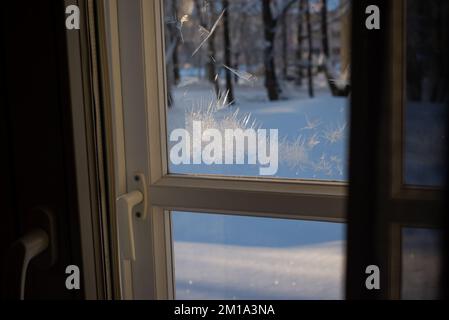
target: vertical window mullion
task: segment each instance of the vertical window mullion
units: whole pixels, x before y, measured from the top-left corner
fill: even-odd
[[[388,221],[389,171],[389,128],[388,105],[389,72],[387,63],[389,59],[388,44],[390,1],[353,1],[352,22],[352,79],[350,153],[348,220],[346,285],[346,298],[351,299],[388,299],[388,257],[389,235]],[[380,290],[368,290],[365,285],[366,277],[365,269],[371,265],[377,265],[380,269]],[[376,5],[380,10],[381,30],[368,30],[365,25],[367,15],[365,9],[371,5]]]

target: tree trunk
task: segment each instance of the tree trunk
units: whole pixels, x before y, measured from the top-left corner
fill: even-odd
[[[239,69],[240,55],[240,51],[239,53],[238,51],[234,53],[234,64],[233,66],[234,70],[238,71]],[[236,74],[234,74],[234,82],[238,85],[239,77],[236,72]]]
[[[307,30],[308,38],[308,64],[307,66],[308,82],[309,97],[314,97],[313,76],[312,68],[313,58],[313,46],[311,24],[310,9],[310,5],[309,0],[306,0],[306,9],[305,7],[306,17]]]
[[[172,41],[177,41],[176,45],[173,51],[172,58],[173,68],[174,84],[176,85],[179,83],[181,79],[179,65],[178,53],[179,41],[175,40]]]
[[[287,15],[285,15],[282,19],[282,49],[283,69],[282,71],[283,79],[287,79],[288,73],[288,30],[287,19]]]
[[[330,89],[333,96],[340,96],[345,95],[346,89],[340,90],[336,85],[333,78],[337,75],[331,73],[328,66],[330,57],[329,41],[328,32],[328,21],[327,14],[328,16],[327,0],[322,0],[321,17],[321,30],[322,48],[322,52],[324,56],[324,63],[320,67],[324,73],[328,83]]]
[[[307,0],[299,0],[298,4],[299,6],[298,18],[297,41],[298,42],[297,47],[296,57],[297,59],[297,74],[296,83],[298,86],[302,86],[303,76],[303,45],[302,47],[303,39],[303,16],[305,5],[305,1]]]
[[[270,101],[279,100],[280,90],[276,74],[274,58],[274,43],[275,35],[276,21],[273,17],[270,5],[270,0],[262,0],[263,8],[263,12],[264,34],[266,45],[265,43],[264,54],[265,76],[265,86],[267,90],[268,97]]]
[[[216,33],[213,33],[209,39],[208,44],[209,59],[208,68],[208,75],[209,81],[213,83],[215,92],[218,99],[220,95],[220,90],[219,81],[217,77],[216,78],[217,72],[215,62],[216,53],[215,40]],[[215,1],[210,1],[209,4],[211,12],[211,17],[209,25],[209,30],[217,18],[215,7]]]
[[[215,40],[215,32],[210,37],[206,44],[208,59],[206,65],[206,72],[209,83],[210,82],[214,85],[214,89],[218,99],[220,91],[218,80],[216,80],[216,69],[214,60],[216,55]],[[204,29],[210,30],[216,18],[214,0],[209,3],[211,15],[208,23],[202,13],[200,2],[200,0],[195,0],[194,3],[197,11],[200,24]]]
[[[327,5],[327,0],[321,0],[322,1],[321,16],[321,25],[322,41],[322,45],[323,53],[327,61],[328,57],[329,59],[330,53],[329,47],[328,28],[328,21],[327,16],[328,12]]]
[[[173,74],[173,82],[175,85],[178,84],[181,79],[181,76],[179,72],[179,62],[178,51],[179,43],[178,38],[179,36],[178,31],[174,25],[173,25],[169,27],[170,33],[170,41],[171,43],[175,43],[175,46],[171,54],[171,67]],[[174,19],[178,19],[178,0],[172,0],[171,3],[171,15],[173,15]]]
[[[231,48],[230,34],[229,21],[229,0],[222,0],[222,4],[224,12],[223,16],[224,30],[224,43],[225,65],[229,67],[233,66],[232,65]],[[226,74],[226,87],[228,98],[228,103],[233,104],[234,102],[234,96],[232,79],[232,75],[230,70],[226,68],[225,72]]]
[[[212,84],[213,82],[215,92],[217,97],[219,97],[220,93],[220,88],[218,80],[218,78],[216,78],[217,72],[215,65],[215,60],[214,60],[216,55],[215,42],[215,34],[214,32],[209,39],[209,59],[207,67],[208,71],[208,79]]]
[[[176,25],[172,24],[168,26],[168,32],[165,33],[165,41],[167,50],[165,63],[166,62],[167,86],[167,104],[169,108],[173,105],[173,101],[172,88],[179,80],[179,67],[177,71],[178,57],[176,48],[178,45],[178,31],[175,26]],[[178,18],[177,11],[177,0],[171,0],[171,6],[168,6],[169,14],[174,17],[175,22]]]

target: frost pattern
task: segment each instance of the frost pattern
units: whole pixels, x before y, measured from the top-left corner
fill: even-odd
[[[284,136],[278,141],[279,151],[279,166],[284,165],[295,171],[296,175],[300,175],[301,172],[310,171],[328,176],[343,176],[344,163],[342,157],[337,153],[328,152],[326,145],[338,143],[347,138],[347,124],[338,124],[334,126],[322,127],[322,121],[318,118],[311,119],[306,115],[306,126],[300,129],[301,133],[297,137],[288,136]],[[254,116],[250,113],[242,113],[239,108],[228,108],[227,94],[221,95],[221,98],[214,98],[213,92],[210,99],[200,99],[192,102],[191,107],[186,110],[185,119],[185,127],[192,137],[193,121],[202,121],[202,131],[209,129],[217,129],[224,137],[225,129],[242,129],[240,130],[253,129],[255,130],[264,128],[262,123],[258,122]],[[223,143],[223,151],[228,152],[225,147]],[[320,150],[316,149],[321,146]],[[318,151],[319,155],[315,156]]]
[[[211,30],[208,31],[206,28],[202,27],[201,29],[201,33],[204,37],[205,34],[206,36],[202,41],[198,47],[196,48],[192,54],[192,57],[200,50],[202,46],[206,43],[217,28],[219,23],[223,16],[225,12],[225,10],[223,10],[213,25],[211,29]]]

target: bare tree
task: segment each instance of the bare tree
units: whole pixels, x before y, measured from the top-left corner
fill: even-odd
[[[277,21],[273,16],[272,11],[270,5],[271,0],[262,0],[263,8],[264,35],[265,39],[264,57],[265,75],[265,87],[266,87],[269,100],[278,100],[280,95],[280,88],[278,82],[275,68],[274,55],[274,44],[276,29]]]
[[[279,8],[276,16],[272,13],[271,4],[272,0],[262,0],[262,13],[264,28],[264,38],[265,42],[264,53],[265,79],[265,86],[267,90],[268,97],[271,101],[275,100],[279,100],[281,91],[277,77],[274,56],[276,30],[279,23],[284,21],[289,9],[297,0],[289,0],[285,5],[282,1],[282,6]]]
[[[321,0],[321,11],[320,9],[321,17],[321,29],[322,49],[326,60],[329,58],[330,54],[329,46],[328,27],[328,17],[327,19],[328,13],[327,0]]]
[[[321,27],[321,31],[322,53],[324,57],[323,63],[320,67],[324,73],[326,77],[329,87],[333,96],[338,95],[338,89],[335,84],[334,80],[332,78],[336,75],[332,75],[329,69],[329,64],[330,52],[329,48],[328,25],[328,15],[327,0],[321,0],[321,9],[320,11],[321,19],[320,23]]]
[[[216,72],[215,59],[216,55],[215,40],[215,33],[212,33],[207,43],[207,52],[208,58],[206,66],[206,70],[208,79],[214,86],[215,92],[218,98],[220,92],[219,83],[216,79]],[[195,7],[196,9],[201,27],[202,27],[208,30],[212,27],[212,23],[216,20],[215,3],[213,0],[207,4],[210,9],[210,15],[208,20],[204,15],[200,2],[201,0],[194,0]]]
[[[209,81],[213,81],[215,92],[218,98],[219,98],[220,92],[220,88],[219,84],[218,79],[216,76],[217,72],[215,65],[216,48],[215,47],[215,38],[216,34],[214,33],[213,33],[209,41],[209,56],[208,73]],[[215,2],[213,1],[209,3],[211,12],[211,17],[210,21],[214,21],[215,21],[217,17],[215,7]],[[211,26],[213,22],[209,22],[209,26]]]
[[[177,29],[172,27],[171,30],[171,41],[176,43],[172,53],[172,66],[173,70],[174,82],[176,84],[178,84],[180,80],[180,74],[179,65],[178,52],[179,42],[177,38],[178,38],[178,31],[173,29]],[[177,17],[177,1],[179,0],[172,0],[172,12],[175,17]]]
[[[166,48],[165,55],[166,68],[167,82],[167,99],[168,107],[171,107],[173,103],[172,86],[177,84],[180,80],[179,65],[178,52],[179,40],[179,31],[177,28],[178,19],[177,6],[177,0],[171,0],[171,5],[167,5],[167,12],[170,16],[170,20],[167,24],[168,31],[165,35]]]
[[[303,26],[304,22],[303,20],[303,16],[305,5],[305,0],[299,0],[298,3],[299,10],[298,13],[298,18],[297,41],[297,48],[296,52],[297,66],[297,73],[296,84],[300,86],[302,86],[303,74],[303,40]]]
[[[322,65],[320,67],[324,73],[329,87],[333,96],[348,96],[350,88],[349,85],[337,85],[336,75],[330,63],[330,51],[329,47],[328,24],[328,11],[327,0],[321,0],[321,8],[320,12],[321,16],[321,32],[322,52],[324,57]]]
[[[232,65],[232,59],[231,54],[232,52],[231,47],[229,22],[229,0],[222,0],[222,4],[224,12],[223,19],[224,29],[223,33],[224,45],[224,55],[225,65],[229,67],[225,68],[226,80],[226,87],[229,104],[234,104],[234,92],[233,88],[232,75],[229,69]]]
[[[328,26],[328,17],[327,0],[321,0],[321,11],[320,9],[321,17],[321,33],[322,47],[322,51],[324,58],[323,63],[320,67],[324,73],[326,77],[329,87],[333,95],[337,95],[337,89],[328,68],[329,61],[330,55],[329,47]]]
[[[282,45],[282,54],[283,64],[282,75],[284,79],[287,79],[288,75],[288,33],[287,14],[282,20],[282,29],[281,33]]]
[[[305,6],[306,23],[307,27],[308,47],[308,61],[307,65],[308,83],[308,87],[309,95],[310,97],[314,97],[313,75],[312,69],[313,65],[313,46],[311,24],[310,5],[310,1],[308,0],[304,0],[306,5]]]

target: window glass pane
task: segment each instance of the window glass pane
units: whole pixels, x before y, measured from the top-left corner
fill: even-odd
[[[226,0],[165,0],[165,46],[167,90],[168,168],[171,173],[186,174],[211,174],[241,176],[260,176],[299,179],[346,180],[348,121],[347,97],[350,93],[349,20],[350,1],[344,0],[289,1],[285,0],[268,1]],[[245,133],[239,135],[239,128]]]
[[[424,1],[420,0],[407,0],[407,9],[406,49],[407,55],[406,79],[405,142],[405,183],[412,185],[435,186],[443,186],[446,175],[445,158],[446,147],[448,143],[446,135],[446,128],[448,93],[447,89],[449,68],[448,63],[449,50],[447,40],[449,36],[449,21],[447,17],[449,13],[449,2],[437,0]]]
[[[402,299],[438,299],[441,257],[440,259],[441,241],[441,234],[439,231],[428,229],[404,228],[402,232]]]
[[[240,216],[178,212],[172,212],[172,223],[174,242],[174,262],[176,295],[176,299],[343,299],[344,250],[345,226],[341,224]]]

